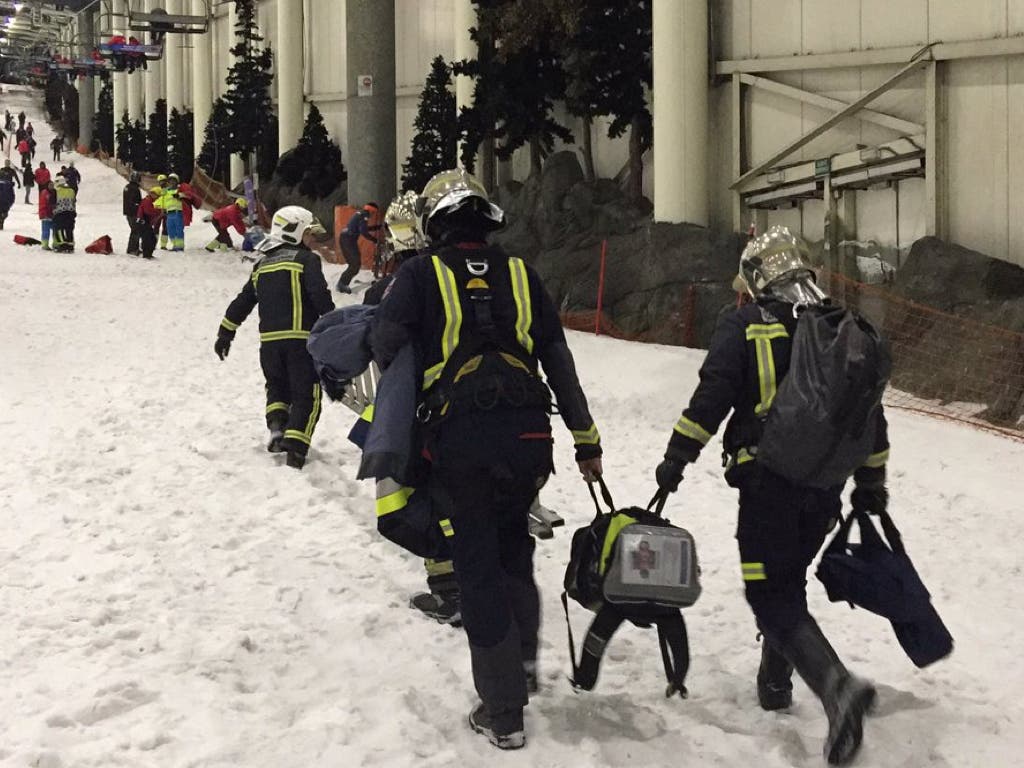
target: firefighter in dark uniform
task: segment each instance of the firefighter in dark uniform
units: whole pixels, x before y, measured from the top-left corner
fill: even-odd
[[[304,235],[323,235],[325,230],[309,211],[296,205],[279,209],[273,218],[270,235],[260,244],[261,258],[254,264],[251,276],[227,310],[219,328],[214,350],[221,360],[226,358],[238,327],[255,307],[259,306],[260,358],[266,381],[266,422],[271,435],[267,451],[287,453],[287,465],[299,469],[303,467],[321,408],[321,386],[305,344],[311,328],[320,316],[335,308],[321,267],[320,257],[302,246]]]
[[[470,712],[469,725],[502,750],[524,746],[523,709],[529,698],[526,665],[536,662],[540,614],[538,592],[533,576],[533,541],[528,532],[528,510],[540,486],[552,470],[550,392],[537,371],[542,365],[562,416],[573,436],[580,470],[590,480],[600,473],[600,439],[583,394],[555,307],[535,272],[522,261],[486,244],[487,233],[503,226],[504,216],[476,179],[460,170],[440,172],[427,183],[419,200],[418,227],[432,249],[403,263],[377,312],[370,340],[376,361],[385,369],[404,345],[412,340],[422,361],[422,397],[419,411],[438,495],[446,499],[455,572],[461,593],[462,618],[470,646],[474,684],[482,702]]]
[[[830,301],[816,284],[805,247],[785,227],[773,227],[766,234],[752,240],[741,256],[736,288],[747,291],[755,300],[721,316],[701,370],[699,385],[673,431],[665,457],[655,473],[659,487],[668,492],[677,490],[686,464],[694,462],[726,416],[733,411],[724,436],[726,482],[739,490],[738,542],[745,593],[764,641],[756,686],[760,705],[767,711],[789,708],[792,698],[791,675],[794,667],[822,702],[830,724],[824,752],[832,765],[850,762],[860,747],[863,717],[874,701],[875,688],[848,672],[808,611],[806,599],[806,571],[841,512],[841,486],[825,490],[797,486],[757,464],[756,456],[761,430],[780,381],[787,375],[798,308]],[[854,475],[853,506],[870,511],[882,511],[886,508],[885,466],[889,451],[885,418],[880,410],[874,452]]]

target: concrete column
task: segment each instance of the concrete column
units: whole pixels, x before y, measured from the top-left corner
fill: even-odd
[[[244,159],[239,154],[233,154],[230,159],[230,183],[233,188],[242,182],[244,178]],[[229,48],[234,46],[236,42],[236,28],[238,20],[234,2],[228,4],[229,11],[228,16],[228,44]],[[229,54],[228,59],[229,68],[235,61],[235,57]],[[226,77],[227,73],[225,70],[221,77]]]
[[[168,115],[173,107],[182,110],[184,101],[183,94],[182,34],[167,34],[165,38],[165,62],[166,94]],[[165,8],[170,15],[182,15],[182,0],[163,0]]]
[[[279,150],[281,154],[295,147],[302,134],[304,122],[303,33],[303,3],[286,3],[279,0],[276,5],[277,29],[275,59],[277,82],[279,130]]]
[[[396,139],[395,10],[394,3],[377,0],[346,0],[347,77],[348,200],[351,205],[360,205],[373,199],[385,207],[395,195],[397,183]]]
[[[78,105],[79,127],[79,134],[76,144],[90,151],[93,138],[93,119],[95,112],[95,77],[86,77],[78,80],[78,89],[79,101]],[[87,57],[92,50],[88,50],[95,34],[94,15],[90,12],[85,12],[78,17],[80,39],[84,41],[79,54]]]
[[[147,68],[144,78],[145,100],[145,108],[148,114],[153,112],[157,100],[165,98],[164,85],[164,60],[147,61]],[[164,7],[163,0],[146,0],[145,11],[150,12],[155,8]],[[150,35],[145,42],[149,43],[153,42]]]
[[[469,30],[476,24],[476,16],[474,7],[471,0],[454,0],[454,61],[477,57],[477,48],[475,42],[471,39]],[[470,78],[465,76],[454,77],[457,115],[463,108],[472,106],[474,81]],[[459,167],[462,167],[462,142],[460,142],[457,151],[457,160]]]
[[[212,43],[213,31],[206,34],[193,36],[193,84],[194,148],[197,156],[202,147],[205,128],[210,116],[213,98],[212,93]],[[204,0],[192,0],[192,13],[199,16],[207,12]]]
[[[145,113],[143,103],[143,92],[142,87],[144,79],[144,73],[139,70],[127,76],[126,90],[127,92],[126,97],[128,113],[132,120],[140,119],[145,119]]]
[[[116,72],[112,74],[113,84],[113,116],[115,131],[115,147],[117,143],[116,138],[117,129],[128,106],[127,99],[127,75],[123,72]],[[126,0],[112,0],[112,25],[114,31],[127,35],[127,23]]]
[[[708,69],[708,17],[706,0],[653,0],[653,67],[654,197],[654,217],[656,221],[693,223],[706,226],[708,221],[707,177]]]

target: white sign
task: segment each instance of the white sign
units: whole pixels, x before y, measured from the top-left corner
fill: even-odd
[[[368,97],[373,95],[373,76],[368,74],[357,76],[357,96],[362,97]]]

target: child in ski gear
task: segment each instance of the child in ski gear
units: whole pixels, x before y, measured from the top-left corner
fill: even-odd
[[[207,251],[227,250],[234,247],[228,229],[233,226],[241,236],[246,233],[246,226],[242,213],[247,207],[247,201],[243,198],[238,198],[234,202],[215,211],[211,216],[211,220],[217,232],[216,238],[205,246]]]
[[[142,200],[138,207],[136,217],[136,227],[138,231],[139,245],[143,258],[152,259],[164,214],[157,204],[164,192],[163,187],[153,186]]]
[[[140,231],[138,224],[139,214],[139,207],[142,201],[142,194],[140,186],[141,175],[137,172],[132,172],[128,183],[123,190],[123,212],[129,227],[129,236],[126,254],[136,256],[140,255],[139,241]]]
[[[35,172],[34,177],[36,185],[41,189],[42,189],[48,184],[51,179],[51,175],[50,170],[46,167],[45,162],[41,161]]]
[[[379,206],[374,202],[368,202],[363,208],[352,215],[339,237],[340,246],[347,265],[340,277],[336,287],[339,292],[351,293],[350,282],[358,274],[361,264],[361,258],[358,245],[359,237],[365,237],[376,244],[379,240],[371,232],[381,229],[379,224],[370,225],[369,221],[378,214]]]
[[[324,229],[308,210],[297,206],[286,206],[274,214],[270,236],[260,244],[261,258],[254,264],[251,276],[227,309],[219,329],[214,351],[222,361],[226,358],[237,329],[255,307],[259,307],[260,359],[266,382],[266,423],[270,433],[269,452],[287,452],[286,465],[299,469],[303,467],[321,408],[321,388],[313,362],[306,348],[306,342],[315,320],[335,308],[321,268],[320,257],[302,246],[305,235],[324,235]]]
[[[844,764],[852,760],[861,745],[863,717],[875,698],[875,688],[849,673],[808,611],[806,597],[806,571],[841,512],[841,486],[823,489],[795,484],[759,465],[756,449],[778,388],[789,371],[792,340],[800,308],[827,304],[828,298],[816,284],[804,246],[784,227],[774,227],[750,242],[742,254],[736,288],[747,292],[755,300],[721,316],[700,372],[700,383],[673,431],[663,462],[655,469],[656,482],[665,493],[677,490],[686,464],[694,462],[730,411],[734,412],[724,434],[727,482],[740,490],[737,535],[745,593],[763,638],[761,662],[757,677],[758,700],[765,711],[790,707],[794,667],[822,702],[830,724],[824,753],[831,764]],[[854,474],[857,501],[884,510],[885,463],[889,453],[885,419],[879,407],[874,452]]]
[[[585,476],[594,477],[601,471],[599,435],[582,392],[555,307],[531,266],[486,243],[488,234],[504,225],[504,213],[490,202],[481,184],[461,169],[437,173],[424,187],[417,228],[434,249],[411,259],[398,272],[376,314],[370,340],[376,362],[385,370],[409,342],[421,352],[422,400],[419,410],[426,429],[426,448],[432,462],[431,477],[446,502],[455,574],[460,588],[462,617],[470,647],[474,682],[481,701],[470,714],[469,726],[502,750],[524,747],[523,707],[528,703],[528,670],[537,660],[540,600],[533,574],[533,541],[528,532],[529,506],[552,469],[550,391],[537,371],[542,364],[562,416],[574,436],[577,462]]]
[[[76,215],[76,192],[62,177],[58,177],[55,186],[55,197],[53,227],[54,243],[54,250],[61,252],[74,252],[74,234]]]
[[[44,250],[50,250],[51,246],[52,224],[55,197],[54,184],[52,181],[48,181],[44,184],[40,184],[40,188],[38,204],[38,212],[41,228],[41,242]]]
[[[15,196],[14,189],[16,184],[20,189],[21,184],[18,172],[12,165],[11,160],[5,160],[4,168],[0,168],[0,230],[4,228],[4,223],[15,200]]]

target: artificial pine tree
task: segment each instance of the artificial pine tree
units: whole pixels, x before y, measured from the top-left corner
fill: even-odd
[[[252,172],[251,154],[258,151],[264,156],[270,149],[266,134],[272,131],[272,107],[270,95],[270,86],[273,80],[272,68],[273,58],[271,49],[258,47],[263,40],[256,23],[256,0],[234,0],[237,18],[235,30],[236,44],[229,50],[235,59],[228,72],[226,80],[228,88],[223,97],[227,107],[230,123],[228,150],[243,157],[246,175]],[[258,164],[261,169],[276,163],[276,155],[270,163],[268,158],[261,157]]]
[[[190,110],[180,114],[176,108],[172,108],[169,119],[168,136],[168,156],[167,165],[170,171],[178,174],[182,181],[190,181],[192,176],[195,162],[193,127],[193,114]]]
[[[433,175],[443,170],[452,168],[456,166],[457,134],[455,119],[455,96],[449,89],[451,82],[450,69],[439,54],[433,61],[422,92],[414,125],[417,132],[413,139],[410,155],[403,165],[402,186],[403,191],[411,190],[420,191]]]
[[[157,173],[167,172],[168,164],[168,131],[167,104],[164,99],[159,99],[155,102],[154,110],[149,117],[149,125],[146,135],[146,168],[152,172]]]
[[[223,98],[218,98],[212,105],[211,114],[204,131],[204,141],[196,163],[212,178],[220,181],[226,185],[229,184],[230,160],[230,153],[228,147],[229,132],[230,128],[228,108]]]
[[[297,186],[302,194],[318,199],[329,196],[347,176],[342,161],[340,148],[329,136],[321,114],[316,105],[311,103],[302,134],[295,148],[285,154],[278,165],[277,175],[288,186]]]
[[[117,124],[116,133],[116,151],[115,156],[118,161],[126,165],[130,163],[133,154],[132,145],[133,126],[126,110],[122,116],[121,121]]]
[[[102,150],[110,154],[114,152],[115,146],[114,142],[115,136],[113,112],[113,91],[111,82],[108,78],[103,84],[98,97],[98,107],[94,117],[93,131],[94,139]]]
[[[132,123],[129,141],[129,162],[134,169],[144,169],[148,166],[146,153],[147,145],[147,135],[145,122],[141,119],[137,119]]]

